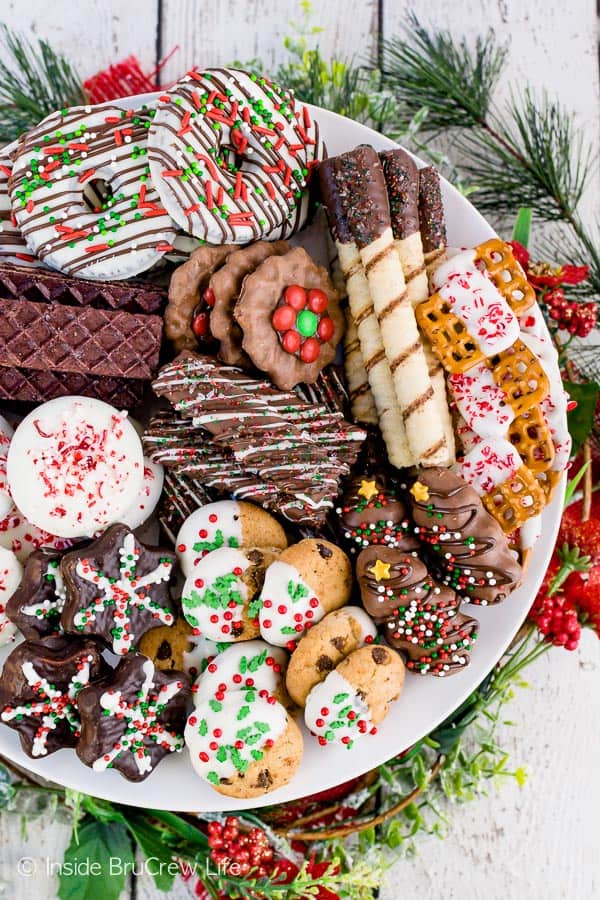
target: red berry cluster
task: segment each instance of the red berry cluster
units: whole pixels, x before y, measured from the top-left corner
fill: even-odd
[[[269,844],[265,832],[259,828],[254,828],[247,832],[240,832],[238,817],[227,817],[224,824],[215,821],[208,823],[208,844],[211,849],[210,856],[214,863],[226,873],[238,877],[245,877],[252,871],[254,878],[265,877],[268,873],[269,865],[273,859],[273,851]]]
[[[335,323],[326,313],[329,303],[327,295],[320,289],[307,290],[300,285],[295,284],[287,287],[279,304],[272,315],[272,324],[279,337],[283,349],[289,354],[298,356],[305,363],[315,362],[319,356],[321,345],[331,340],[335,332]]]
[[[595,302],[581,303],[574,301],[567,301],[564,292],[560,287],[546,293],[543,299],[547,306],[549,315],[557,324],[559,328],[567,331],[571,334],[583,338],[590,334],[596,325],[597,319],[597,308]]]
[[[192,331],[199,342],[211,342],[213,338],[210,328],[210,310],[214,307],[215,301],[215,296],[213,290],[208,286],[202,293],[200,302],[196,307],[193,313],[192,320]]]
[[[577,649],[581,635],[581,627],[575,607],[560,596],[551,596],[538,595],[531,612],[530,616],[544,636],[547,642],[570,651]]]

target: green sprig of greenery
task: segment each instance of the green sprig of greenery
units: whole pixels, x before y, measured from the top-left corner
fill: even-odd
[[[3,58],[0,62],[0,142],[8,142],[35,125],[50,113],[63,107],[76,105],[87,102],[81,81],[72,65],[65,56],[54,51],[47,41],[41,40],[33,43],[10,31],[6,25],[0,27],[0,48]]]

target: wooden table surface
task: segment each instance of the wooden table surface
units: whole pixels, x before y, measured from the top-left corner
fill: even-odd
[[[450,811],[454,823],[445,841],[430,839],[421,843],[418,857],[396,861],[381,892],[381,900],[401,900],[412,895],[432,900],[596,900],[600,895],[598,848],[600,825],[600,641],[587,632],[577,653],[554,651],[529,670],[530,689],[519,690],[508,715],[517,724],[504,728],[499,738],[515,765],[525,765],[529,776],[523,789],[509,783],[503,790]],[[0,21],[47,39],[71,57],[83,78],[134,52],[148,71],[177,44],[179,49],[161,73],[164,84],[194,64],[205,66],[261,57],[267,70],[284,59],[283,38],[291,32],[289,21],[301,19],[299,4],[289,0],[58,0],[2,0]],[[576,113],[588,139],[599,149],[598,19],[594,0],[561,3],[553,0],[381,0],[330,0],[315,6],[311,21],[325,30],[317,37],[323,52],[374,62],[380,39],[398,33],[411,9],[426,23],[431,22],[472,39],[489,25],[510,48],[509,66],[499,89],[500,98],[509,96],[511,84],[527,82],[558,97]],[[56,880],[46,873],[61,858],[69,829],[45,818],[30,824],[24,837],[17,816],[0,817],[0,897],[43,900],[56,897]],[[149,877],[141,875],[124,895],[146,900],[158,896]],[[583,203],[586,215],[597,214],[600,180],[597,167]],[[36,871],[29,878],[18,874],[18,860],[32,857]],[[189,896],[182,886],[170,893],[171,898]]]

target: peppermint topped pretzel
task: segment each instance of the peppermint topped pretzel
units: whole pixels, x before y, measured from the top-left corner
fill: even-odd
[[[306,188],[311,169],[324,153],[317,126],[306,107],[296,102],[293,95],[264,77],[239,70],[214,68],[198,72],[192,70],[160,97],[156,118],[148,140],[151,173],[164,203],[173,218],[185,231],[212,243],[244,243],[262,238],[273,240],[290,235],[304,224],[308,205]]]

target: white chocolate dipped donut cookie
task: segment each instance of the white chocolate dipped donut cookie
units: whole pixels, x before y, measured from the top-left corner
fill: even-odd
[[[148,129],[155,111],[150,109],[124,110],[110,103],[99,106],[75,107],[53,113],[21,138],[15,154],[9,188],[13,214],[29,247],[42,262],[67,274],[94,280],[107,280],[131,277],[151,267],[172,249],[175,227],[150,180],[146,151]]]
[[[17,507],[29,521],[51,534],[69,538],[90,536],[116,521],[133,506],[142,488],[144,472],[142,444],[126,414],[101,401],[86,397],[68,396],[49,401],[33,410],[19,425],[11,442],[7,462],[7,476],[10,492]]]
[[[16,141],[3,148],[0,154],[0,262],[14,264],[27,267],[35,267],[41,265],[28,246],[18,226],[12,211],[9,193],[9,179],[12,174],[12,155],[18,145]]]
[[[246,688],[255,688],[260,692],[277,695],[278,690],[281,686],[289,655],[282,648],[272,647],[260,640],[253,640],[233,644],[210,660],[205,670],[198,678],[192,690],[195,705],[214,697],[221,701],[226,691],[242,690]]]
[[[231,500],[222,500],[202,506],[189,515],[183,523],[177,536],[175,545],[181,568],[185,576],[190,575],[196,565],[210,552],[221,547],[244,548],[260,547],[284,550],[288,545],[284,530],[272,516],[260,507],[243,501]]]
[[[150,171],[163,203],[172,217],[186,232],[214,244],[245,243],[265,238],[271,240],[285,238],[304,225],[308,204],[306,186],[312,167],[325,155],[318,128],[306,107],[295,101],[292,95],[264,77],[239,70],[214,68],[198,72],[190,71],[159,98],[156,116],[149,134]]]

